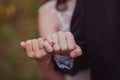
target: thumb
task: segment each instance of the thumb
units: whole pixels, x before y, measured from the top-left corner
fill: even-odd
[[[82,51],[80,47],[77,45],[76,44],[76,48],[72,51],[71,50],[70,57],[75,58],[81,55],[82,55]]]
[[[21,42],[20,45],[24,50],[26,47],[26,43],[25,42]]]

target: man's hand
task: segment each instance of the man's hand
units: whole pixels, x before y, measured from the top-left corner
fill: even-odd
[[[43,47],[47,50],[45,51],[52,52],[53,52],[60,55],[64,55],[69,56],[73,58],[80,56],[82,53],[81,49],[75,42],[74,37],[71,32],[64,32],[60,31],[58,32],[53,34],[53,35],[45,37],[47,38],[45,39],[49,42],[46,44],[49,44],[49,46],[44,45],[46,46]]]

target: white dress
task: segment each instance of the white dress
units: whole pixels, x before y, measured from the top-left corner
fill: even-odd
[[[68,6],[67,10],[62,12],[57,10],[55,6],[56,6],[56,4],[57,0],[51,0],[49,1],[39,8],[39,12],[40,12],[44,9],[49,8],[49,9],[51,12],[51,13],[56,15],[59,21],[60,27],[59,25],[59,30],[64,31],[70,31],[70,26],[71,20],[75,6],[76,2],[76,0],[68,0],[67,5]],[[67,68],[68,69],[72,67],[73,65],[72,63],[73,61],[74,60],[69,57],[62,56],[58,55],[55,55],[55,59],[57,62],[58,67]],[[65,80],[90,80],[90,70],[85,70],[80,72],[76,75],[71,77],[72,76],[67,75],[65,76]],[[64,65],[62,65],[58,62],[64,62],[64,64],[71,65],[69,67]]]

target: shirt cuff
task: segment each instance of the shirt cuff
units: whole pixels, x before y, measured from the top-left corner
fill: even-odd
[[[56,64],[59,69],[63,70],[67,69],[65,70],[71,70],[73,68],[74,64],[74,59],[70,58],[70,57],[58,55],[54,55],[53,58]]]

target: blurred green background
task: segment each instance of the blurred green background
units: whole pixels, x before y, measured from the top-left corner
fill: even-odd
[[[19,45],[20,41],[24,41],[28,39],[36,38],[38,37],[37,22],[38,9],[40,6],[40,0],[0,0],[0,80],[40,80],[38,72],[38,68],[37,65],[34,60],[32,60],[28,59],[25,53]]]

